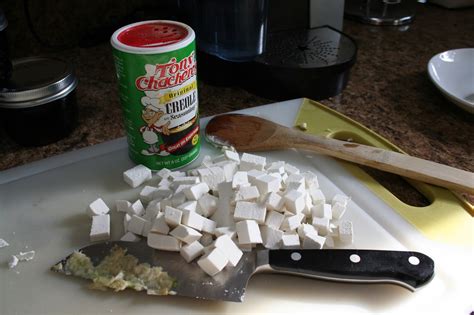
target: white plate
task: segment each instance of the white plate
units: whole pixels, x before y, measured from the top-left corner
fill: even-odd
[[[462,49],[450,50],[438,54],[431,58],[428,64],[428,71],[430,78],[435,85],[449,100],[470,113],[474,113],[474,48],[466,48]]]

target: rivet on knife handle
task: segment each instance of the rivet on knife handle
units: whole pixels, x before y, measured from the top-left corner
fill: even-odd
[[[269,264],[273,271],[329,280],[370,283],[392,283],[401,285],[413,291],[429,282],[434,274],[434,261],[429,257],[421,253],[406,251],[364,250],[281,250],[269,252]]]

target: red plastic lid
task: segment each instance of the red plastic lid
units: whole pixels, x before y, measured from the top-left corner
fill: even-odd
[[[173,23],[161,22],[149,22],[151,23],[136,25],[128,28],[121,32],[117,37],[118,41],[126,45],[139,48],[146,48],[161,47],[177,43],[185,38],[188,34],[188,30],[181,26]]]

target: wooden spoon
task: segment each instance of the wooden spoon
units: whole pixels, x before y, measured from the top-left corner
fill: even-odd
[[[294,148],[312,151],[399,175],[416,180],[459,191],[474,193],[474,173],[458,169],[445,165],[395,152],[365,145],[317,136],[309,135],[258,117],[238,114],[226,114],[217,116],[210,120],[205,131],[206,138],[211,142],[220,146],[225,145],[232,146],[239,151],[265,151]]]

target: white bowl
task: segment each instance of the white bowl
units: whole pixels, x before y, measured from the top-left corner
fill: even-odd
[[[474,113],[474,48],[461,49],[451,50],[440,53],[431,58],[428,64],[428,69],[429,77],[438,89],[452,102],[470,113]]]

